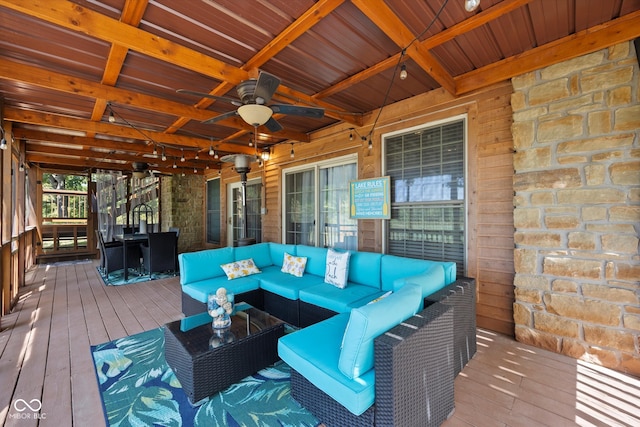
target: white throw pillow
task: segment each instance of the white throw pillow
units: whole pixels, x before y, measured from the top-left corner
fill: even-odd
[[[327,253],[325,275],[324,281],[337,287],[343,289],[347,286],[347,280],[348,276],[350,252],[339,252],[330,248]]]
[[[282,272],[290,274],[297,277],[303,277],[305,268],[306,267],[307,257],[299,257],[293,256],[285,252],[284,257],[283,265],[281,269]]]
[[[220,266],[228,277],[228,281],[236,278],[243,277],[253,274],[262,273],[255,265],[253,259],[249,258],[244,260],[235,261],[227,264],[223,264]]]

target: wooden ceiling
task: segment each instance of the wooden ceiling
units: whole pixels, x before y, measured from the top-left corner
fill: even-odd
[[[211,147],[221,154],[256,152],[249,144],[255,130],[236,116],[210,125],[201,122],[237,108],[229,102],[176,93],[182,89],[238,98],[234,86],[264,70],[283,80],[273,98],[274,102],[325,108],[324,119],[276,115],[284,130],[271,133],[264,127],[258,128],[259,149],[283,142],[308,142],[312,132],[340,121],[357,128],[365,115],[381,107],[440,87],[457,96],[557,62],[640,37],[640,0],[482,0],[479,9],[467,13],[463,0],[221,0],[46,0],[0,0],[0,83],[4,120],[11,123],[14,141],[25,141],[26,161],[47,168],[69,168],[82,171],[97,168],[131,170],[132,161],[148,162],[152,169],[171,174],[174,161],[180,168],[203,174],[206,167],[220,167],[220,162],[208,154]],[[397,75],[404,64],[409,76],[402,81]],[[160,159],[163,150],[168,160]]]

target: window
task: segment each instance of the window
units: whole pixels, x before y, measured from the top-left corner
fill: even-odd
[[[386,175],[391,177],[391,219],[386,229],[386,253],[416,258],[447,261],[453,261],[457,263],[458,274],[464,274],[465,250],[465,133],[465,122],[463,117],[443,124],[416,129],[393,135],[384,138]]]
[[[207,243],[220,244],[221,240],[221,212],[220,189],[220,179],[213,179],[208,181],[207,182],[207,232]]]
[[[301,244],[324,247],[330,247],[357,250],[357,220],[351,219],[349,211],[349,181],[357,179],[357,164],[353,155],[330,162],[320,163],[295,170],[284,171],[284,215],[283,219],[284,241],[289,244]]]

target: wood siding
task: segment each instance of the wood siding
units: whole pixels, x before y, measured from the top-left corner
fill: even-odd
[[[514,238],[513,215],[513,142],[511,134],[511,115],[510,99],[512,88],[510,83],[506,82],[487,89],[455,99],[443,90],[436,90],[384,108],[372,136],[373,150],[368,150],[366,142],[354,135],[353,141],[349,141],[349,127],[343,124],[311,134],[311,143],[294,143],[295,158],[290,158],[291,144],[277,145],[264,168],[255,167],[248,176],[250,180],[260,176],[265,186],[263,203],[268,212],[263,217],[263,241],[282,241],[282,170],[356,153],[358,157],[358,179],[382,176],[382,160],[381,139],[384,134],[464,114],[468,116],[467,165],[467,258],[466,275],[478,279],[477,321],[479,326],[513,336],[513,281],[514,273],[513,258]],[[358,225],[359,250],[379,252],[383,250],[383,229],[381,220],[359,220]],[[226,184],[239,180],[238,175],[227,166],[222,172],[222,212],[226,212]],[[365,126],[357,130],[360,135],[367,135],[378,111],[365,118]]]

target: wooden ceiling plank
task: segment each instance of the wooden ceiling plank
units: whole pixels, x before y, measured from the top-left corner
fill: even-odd
[[[415,36],[399,17],[390,8],[383,0],[352,0],[353,3],[376,25],[392,40],[402,49],[406,49],[407,54],[446,90],[453,94],[456,92],[454,79],[428,50],[415,41]]]
[[[470,72],[456,78],[457,96],[503,81],[510,79],[516,76],[584,55],[624,42],[640,37],[640,10],[619,18],[563,38],[514,56]]]

